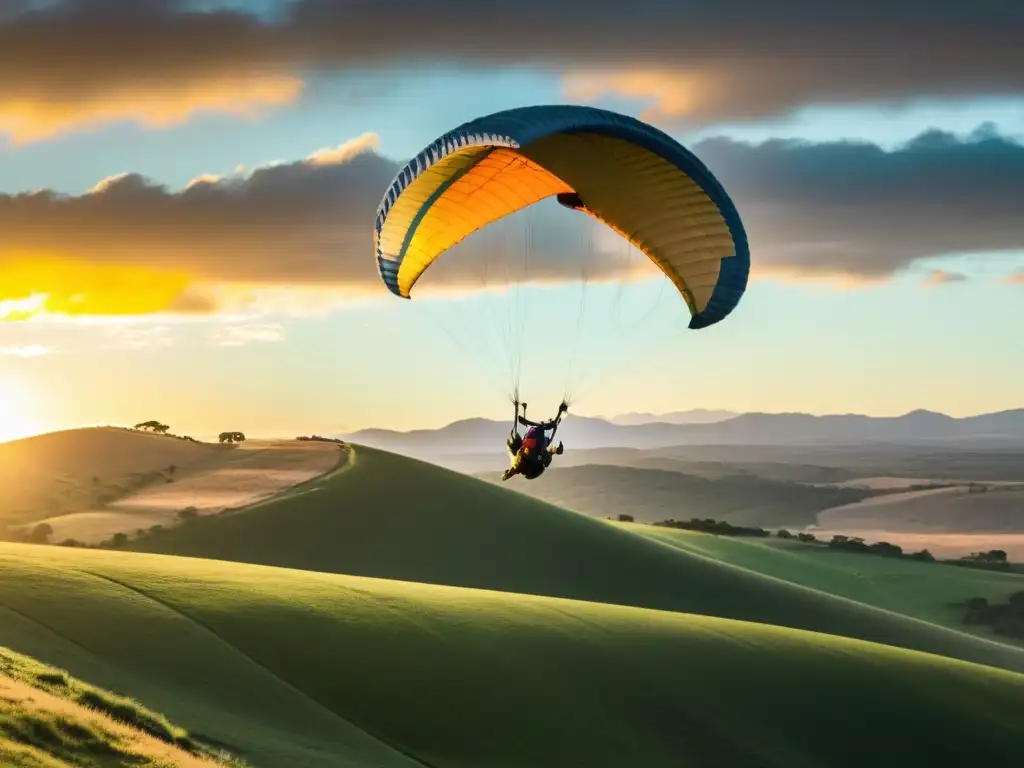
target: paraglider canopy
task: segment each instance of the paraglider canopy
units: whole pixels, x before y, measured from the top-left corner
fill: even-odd
[[[379,273],[389,291],[407,299],[414,284],[442,253],[480,228],[553,195],[563,206],[582,211],[600,220],[638,247],[671,280],[691,311],[690,328],[703,328],[723,320],[738,304],[747,286],[750,259],[746,235],[738,212],[723,188],[698,158],[666,134],[639,120],[609,111],[579,106],[535,106],[500,112],[473,120],[443,135],[412,159],[398,174],[379,205],[375,225],[375,247]]]

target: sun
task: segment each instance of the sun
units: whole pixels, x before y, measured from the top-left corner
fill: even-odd
[[[37,434],[42,431],[39,425],[33,418],[33,404],[25,389],[10,377],[0,377],[0,443]]]

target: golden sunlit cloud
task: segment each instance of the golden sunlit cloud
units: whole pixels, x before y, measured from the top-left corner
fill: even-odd
[[[642,111],[640,118],[652,122],[682,118],[698,113],[714,99],[718,84],[712,76],[691,71],[677,72],[666,70],[617,70],[613,71],[591,71],[571,73],[563,78],[563,90],[569,99],[593,103],[607,96],[616,96],[654,104]]]
[[[1022,268],[1001,279],[999,282],[1008,285],[1020,285],[1024,286],[1024,268]]]
[[[301,79],[288,76],[254,76],[236,75],[175,84],[152,83],[145,88],[131,87],[124,90],[113,88],[78,98],[68,97],[55,101],[0,96],[0,133],[6,133],[16,146],[53,138],[68,131],[86,129],[117,121],[131,121],[148,128],[165,129],[183,124],[200,113],[220,113],[248,119],[258,119],[269,109],[290,105],[298,99],[305,85]]]
[[[307,162],[314,165],[338,165],[343,164],[368,151],[380,151],[380,137],[374,132],[365,132],[359,136],[332,148],[323,148],[315,151],[307,157]]]
[[[922,279],[922,285],[929,287],[933,287],[967,281],[966,275],[941,269],[935,269]]]
[[[71,257],[35,256],[11,256],[0,252],[0,268],[4,275],[3,291],[11,298],[0,301],[0,320],[25,320],[44,313],[69,316],[84,315],[143,315],[179,308],[183,300],[187,301],[189,288],[194,278],[190,274],[171,269],[129,264],[105,264]]]

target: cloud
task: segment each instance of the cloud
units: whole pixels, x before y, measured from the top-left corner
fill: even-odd
[[[1017,32],[1024,20],[1024,5],[1000,0],[878,0],[824,4],[807,0],[722,0],[716,3],[681,0],[645,0],[599,7],[583,0],[521,0],[512,11],[500,4],[478,5],[468,14],[463,0],[435,0],[426,14],[417,0],[280,1],[267,14],[255,15],[237,7],[203,11],[183,0],[63,0],[32,12],[24,2],[0,18],[0,126],[24,140],[106,120],[131,118],[150,125],[170,125],[200,110],[252,111],[289,103],[300,96],[303,81],[312,75],[389,70],[415,70],[424,66],[506,67],[520,65],[566,74],[569,93],[588,100],[610,92],[650,100],[655,115],[699,124],[775,116],[809,104],[893,103],[918,98],[959,98],[1024,93],[1024,51]]]
[[[241,346],[252,343],[270,343],[284,340],[284,327],[278,323],[252,323],[244,324],[228,325],[215,330],[210,337],[216,346]]]
[[[23,358],[27,358],[43,356],[49,354],[50,350],[45,346],[37,344],[30,345],[9,347],[4,347],[0,348],[0,356],[10,356]]]
[[[86,194],[68,197],[48,190],[0,197],[0,268],[3,274],[0,318],[23,319],[42,313],[129,316],[163,313],[203,316],[214,312],[251,313],[271,306],[283,313],[358,297],[390,297],[382,287],[372,252],[372,225],[377,205],[401,164],[378,154],[376,136],[368,134],[301,160],[258,168],[245,175],[200,179],[176,191],[131,173],[102,181]],[[732,194],[746,225],[752,250],[754,277],[775,276],[824,281],[881,281],[931,257],[1024,250],[1020,203],[1024,196],[1024,147],[984,129],[964,139],[932,131],[893,151],[865,143],[771,141],[755,145],[718,137],[693,147]],[[600,237],[604,227],[547,200],[533,209],[490,226],[452,249],[430,269],[418,289],[474,290],[511,284],[525,275],[539,281],[579,281],[583,265],[590,281],[658,274],[647,260],[627,261],[618,242]]]
[[[1024,285],[1024,268],[1021,268],[1003,278],[1000,282],[1009,285]]]
[[[842,277],[860,280],[884,280],[926,258],[1024,249],[1024,232],[1020,201],[1024,199],[1024,147],[983,127],[964,140],[940,131],[929,131],[891,152],[870,143],[852,142],[813,143],[775,140],[755,145],[719,138],[702,142],[694,148],[733,196],[745,221],[752,246],[755,273],[790,274],[816,278]]]
[[[965,282],[967,278],[965,274],[939,269],[935,269],[922,279],[922,285],[928,287],[932,287],[961,282]]]
[[[166,312],[198,314],[292,304],[287,297],[266,295],[275,291],[300,289],[319,297],[320,306],[328,292],[335,298],[382,291],[372,247],[372,226],[379,201],[401,165],[376,153],[377,136],[366,134],[337,147],[319,151],[304,160],[261,167],[244,176],[196,180],[177,192],[132,173],[104,179],[84,195],[66,196],[47,190],[0,197],[0,267],[5,277],[0,298],[0,318],[23,319],[40,313],[134,315]],[[478,288],[488,268],[487,285],[496,286],[517,280],[522,273],[527,226],[550,233],[531,246],[530,279],[562,280],[588,262],[596,278],[632,268],[614,253],[578,256],[589,222],[550,203],[540,211],[520,215],[515,222],[495,225],[452,249],[423,282],[454,288]],[[561,220],[561,227],[543,226]]]

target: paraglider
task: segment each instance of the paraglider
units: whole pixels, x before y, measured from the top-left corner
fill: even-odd
[[[696,156],[665,133],[635,118],[591,107],[554,105],[518,108],[481,117],[449,131],[421,151],[398,173],[377,209],[374,236],[377,266],[384,285],[396,296],[408,299],[415,284],[442,254],[473,233],[509,215],[553,196],[564,207],[583,212],[611,228],[639,249],[667,276],[690,310],[689,329],[704,329],[722,321],[736,308],[746,289],[750,264],[749,246],[740,216],[721,184]]]
[[[546,422],[534,422],[527,419],[527,404],[515,402],[515,418],[512,429],[506,445],[512,464],[503,474],[501,480],[505,481],[518,474],[528,479],[535,479],[541,475],[551,463],[553,455],[561,455],[564,449],[561,442],[554,448],[554,437],[563,416],[568,410],[568,404],[564,402],[560,404],[556,417]],[[526,434],[521,437],[518,433],[519,424],[528,427]]]

